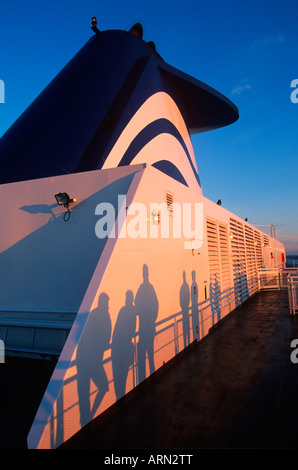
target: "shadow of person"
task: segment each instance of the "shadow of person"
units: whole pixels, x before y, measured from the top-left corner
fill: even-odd
[[[190,330],[189,315],[190,293],[189,287],[186,281],[186,274],[184,270],[183,272],[183,283],[180,289],[180,304],[182,315],[183,331],[184,347],[188,346],[190,343]]]
[[[193,340],[198,339],[199,339],[199,332],[197,331],[199,327],[198,328],[199,323],[198,314],[198,286],[196,280],[196,273],[193,269],[192,274],[191,297],[192,307],[192,324],[193,336]]]
[[[112,341],[112,362],[114,386],[117,400],[121,398],[125,393],[127,376],[128,374],[129,368],[134,362],[134,356],[135,350],[132,341],[135,334],[136,326],[136,310],[133,304],[134,299],[133,292],[129,290],[126,293],[126,297],[125,306],[120,309],[114,329]]]
[[[108,380],[103,365],[103,355],[105,350],[109,348],[111,333],[111,321],[109,313],[109,298],[107,294],[101,293],[98,299],[98,307],[91,312],[81,338],[78,345],[76,362],[77,368],[77,385],[79,402],[80,416],[80,421],[82,427],[92,420],[104,396],[109,389]],[[90,389],[91,379],[97,387],[96,395],[91,409],[90,405]]]
[[[149,365],[150,375],[155,371],[154,358],[154,347],[155,323],[158,313],[158,308],[159,306],[157,297],[154,289],[152,285],[149,281],[149,276],[148,267],[145,263],[143,266],[143,283],[141,284],[135,297],[135,302],[136,312],[139,317],[139,339],[137,352],[138,354],[138,382],[141,383],[146,377],[146,353],[147,353]]]

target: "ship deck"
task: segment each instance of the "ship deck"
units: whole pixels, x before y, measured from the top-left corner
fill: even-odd
[[[287,291],[268,291],[259,293],[235,310],[202,341],[194,344],[171,364],[163,373],[158,374],[136,393],[124,400],[110,413],[67,442],[66,448],[127,449],[195,449],[232,448],[298,448],[298,441],[296,431],[298,419],[298,364],[293,364],[290,357],[293,350],[290,346],[292,339],[298,338],[298,316],[289,315]]]
[[[291,340],[298,337],[298,316],[289,315],[287,291],[268,291],[257,294],[222,320],[204,340],[193,344],[176,358],[108,411],[67,442],[62,448],[91,449],[201,449],[226,448],[298,448],[296,430],[298,419],[298,365],[291,362]],[[26,436],[52,368],[46,368],[42,361],[29,361],[8,357],[6,363],[0,365],[1,377],[0,397],[1,437],[1,448],[25,448]]]

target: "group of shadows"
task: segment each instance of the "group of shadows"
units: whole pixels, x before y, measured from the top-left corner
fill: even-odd
[[[116,401],[125,395],[127,376],[131,366],[136,364],[137,374],[136,385],[146,379],[146,358],[148,358],[150,376],[155,371],[154,354],[154,339],[156,332],[156,320],[158,315],[159,303],[154,287],[149,281],[149,273],[148,266],[143,264],[143,280],[136,293],[135,298],[131,289],[126,292],[125,305],[120,309],[111,338],[112,330],[111,321],[109,313],[109,297],[105,292],[99,295],[97,307],[91,312],[87,325],[82,334],[77,350],[76,364],[77,368],[77,382],[81,427],[91,421],[103,398],[109,389],[108,379],[104,367],[103,355],[106,350],[111,348],[111,358]],[[182,318],[184,347],[188,346],[193,338],[197,338],[198,312],[198,287],[196,280],[195,271],[192,271],[192,287],[187,284],[185,271],[183,274],[183,282],[179,292]],[[90,383],[92,379],[97,389],[95,398],[91,408],[90,403]],[[137,332],[138,341],[136,348],[134,341]],[[136,330],[138,316],[138,333]]]

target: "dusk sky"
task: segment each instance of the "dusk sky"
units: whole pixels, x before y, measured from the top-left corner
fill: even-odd
[[[298,17],[298,0],[251,0],[245,1],[225,0],[158,0],[111,0],[104,2],[92,0],[77,1],[63,0],[27,1],[13,0],[9,2],[1,1],[0,20],[0,79],[5,86],[4,103],[0,93],[0,137],[93,34],[90,28],[92,15],[97,17],[99,29],[129,29],[137,21],[143,25],[145,41],[154,41],[158,52],[166,62],[215,88],[235,103],[239,110],[240,118],[235,124],[225,128],[193,136],[192,139],[204,195],[215,202],[221,198],[223,207],[254,224],[275,224],[277,238],[285,244],[288,254],[298,254],[298,101]],[[297,79],[297,93],[291,83]]]

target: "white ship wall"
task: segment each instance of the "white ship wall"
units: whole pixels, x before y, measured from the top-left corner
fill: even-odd
[[[3,223],[0,240],[0,311],[27,310],[57,312],[66,311],[77,312],[101,254],[106,241],[89,234],[94,234],[96,205],[103,200],[116,205],[118,192],[125,195],[134,175],[143,165],[126,167],[61,176],[1,185],[0,190],[1,205],[0,216]],[[76,202],[70,205],[71,217],[67,223],[62,219],[66,209],[57,205],[54,195],[60,192],[68,192],[71,198],[76,198]]]
[[[201,248],[185,249],[185,238],[130,238],[122,231],[118,239],[108,238],[71,330],[28,437],[28,445],[32,448],[55,448],[68,439],[86,424],[105,410],[180,352],[193,341],[202,339],[214,325],[250,295],[246,270],[240,273],[240,290],[235,296],[235,269],[239,271],[239,263],[233,263],[230,233],[230,219],[255,230],[235,215],[151,167],[147,167],[136,175],[127,194],[128,201],[145,203],[149,209],[150,202],[165,202],[167,192],[172,194],[175,202],[203,203],[204,213],[204,234]],[[208,240],[207,219],[227,227],[230,282],[219,303],[221,276],[215,284],[214,269],[211,264],[210,235]],[[148,229],[153,222],[149,210],[146,222]],[[126,223],[126,229],[135,216],[128,213]],[[271,239],[276,245],[275,250],[282,250],[282,245]],[[144,291],[139,301],[140,289]]]

